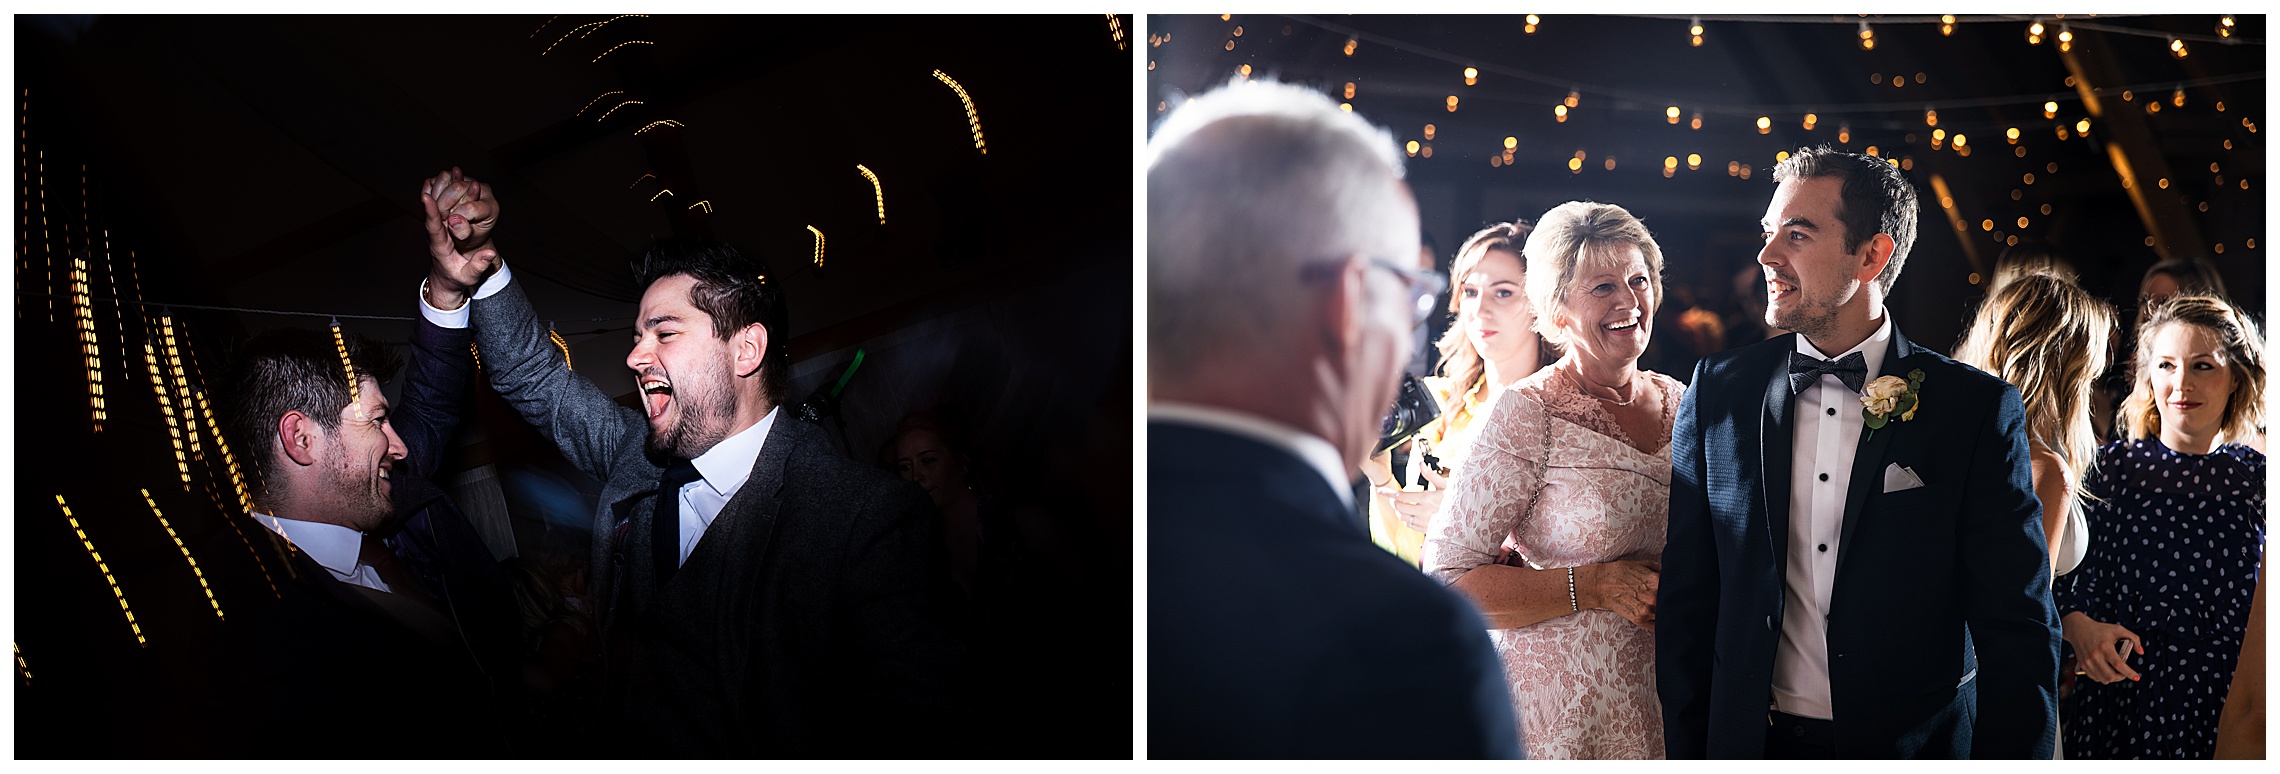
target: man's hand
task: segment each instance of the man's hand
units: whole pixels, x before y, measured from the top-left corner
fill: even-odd
[[[499,263],[497,252],[490,245],[490,235],[496,224],[499,208],[488,186],[466,177],[456,167],[424,182],[421,196],[432,264],[427,289],[427,303],[440,309],[453,310],[464,304],[468,296]]]

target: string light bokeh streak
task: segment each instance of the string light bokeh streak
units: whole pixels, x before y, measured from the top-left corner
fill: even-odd
[[[549,339],[560,351],[564,360],[566,370],[574,370],[570,350],[566,341],[550,324],[547,334]]]
[[[933,76],[953,90],[963,103],[969,122],[975,146],[981,153],[986,155],[987,151],[982,130],[979,124],[978,115],[973,101],[964,87],[957,81],[939,69],[933,70]]]
[[[83,546],[98,566],[121,608],[126,620],[133,632],[139,646],[146,646],[147,642],[130,606],[111,571],[76,519],[63,496],[58,494],[55,499]]]
[[[92,426],[95,433],[102,433],[106,415],[99,342],[94,326],[88,284],[88,263],[84,258],[74,257],[72,276],[72,294],[74,318],[85,359],[87,371]]]
[[[814,235],[815,239],[813,262],[816,267],[822,267],[825,259],[825,236],[820,230],[810,224],[806,228]]]
[[[208,426],[214,428],[214,438],[236,497],[240,514],[251,514],[253,510],[250,493],[240,468],[214,419],[210,404],[202,390],[197,392],[200,409]],[[259,552],[252,545],[237,521],[224,509],[223,521],[230,526],[253,557],[258,568],[275,596],[281,599],[281,595]],[[287,563],[288,573],[292,572],[289,561]],[[276,538],[272,532],[273,543]]]
[[[345,345],[344,336],[337,318],[332,318],[330,328],[349,388],[350,405],[354,416],[358,421],[364,421],[366,416],[360,400],[361,388]]]
[[[172,319],[170,314],[162,313],[160,319],[169,370],[175,384],[191,457],[201,459],[203,455],[195,418],[190,412],[191,400],[191,388],[182,362]]]
[[[864,165],[858,164],[856,169],[873,185],[876,203],[877,216],[881,225],[886,223],[884,212],[883,187],[878,177]]]
[[[160,366],[156,346],[146,339],[143,346],[145,359],[153,390],[165,417],[185,492],[191,491],[191,478],[181,424]]]
[[[140,489],[141,493],[154,514],[182,554],[198,581],[218,619],[226,621],[226,617],[196,561],[178,535],[173,529],[154,499],[147,489]]]

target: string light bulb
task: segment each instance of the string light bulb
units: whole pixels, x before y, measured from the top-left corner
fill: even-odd
[[[1703,43],[1704,28],[1700,22],[1699,17],[1691,19],[1689,31],[1691,39],[1691,46],[1696,47],[1700,47]]]
[[[864,165],[858,164],[857,168],[860,174],[871,183],[874,189],[877,217],[881,226],[886,223],[884,212],[883,187],[878,177]]]
[[[1702,158],[1699,153],[1690,153],[1686,159],[1687,168],[1690,170],[1698,170],[1700,166]]]
[[[54,498],[85,549],[97,565],[114,595],[138,643],[138,647],[147,646],[147,642],[130,606],[111,571],[73,514],[64,497],[58,493]]]
[[[2228,38],[2232,37],[2236,24],[2234,17],[2228,14],[2220,17],[2219,23],[2216,27],[2216,33],[2222,38]]]
[[[1764,135],[1770,133],[1771,122],[1769,116],[1760,116],[1756,122],[1758,133]]]
[[[1859,22],[1858,36],[1862,50],[1873,50],[1875,47],[1875,40],[1873,31],[1865,20]]]
[[[2062,26],[2057,36],[2059,43],[2059,50],[2063,52],[2067,52],[2071,50],[2071,43],[2074,37],[2069,28]]]
[[[1459,104],[1459,97],[1452,95],[1447,97],[1445,101],[1447,112],[1456,112]]]
[[[1555,105],[1554,109],[1555,121],[1564,123],[1568,115],[1568,107],[1565,105]]]
[[[1675,106],[1670,106],[1665,111],[1667,123],[1675,125],[1679,122],[1681,111],[1679,107]]]
[[[2185,106],[2187,99],[2186,93],[2180,84],[2173,92],[2171,100],[2174,107],[2181,108]]]
[[[1408,156],[1415,157],[1418,153],[1420,146],[1419,142],[1415,140],[1409,140],[1405,145],[1405,151]]]
[[[1956,21],[1956,17],[1952,15],[1941,15],[1941,22],[1940,31],[1943,37],[1952,35]]]
[[[1463,72],[1465,84],[1468,86],[1476,85],[1478,74],[1477,68],[1471,67],[1466,67]]]
[[[2016,145],[2021,135],[2020,131],[2015,127],[2010,127],[2005,130],[2006,139],[2011,144]]]
[[[2179,59],[2185,58],[2190,54],[2183,40],[2172,37],[2169,41],[2169,49],[2173,57]]]
[[[1563,101],[1563,105],[1569,108],[1575,108],[1579,106],[1580,96],[1579,91],[1571,90]]]
[[[1815,128],[1817,121],[1817,114],[1809,113],[1804,116],[1802,123],[1803,128],[1809,131]]]
[[[933,76],[953,90],[962,102],[969,122],[976,149],[986,156],[987,151],[982,130],[979,124],[978,115],[973,100],[961,84],[941,70],[937,69],[933,71]]]
[[[2089,133],[2091,126],[2089,119],[2083,118],[2078,121],[2075,125],[2075,131],[2079,134],[2086,135]]]
[[[2045,30],[2045,26],[2038,20],[2031,23],[2027,32],[2027,40],[2030,45],[2039,45],[2042,41]]]
[[[1525,20],[1524,33],[1531,35],[1535,33],[1540,22],[1540,17],[1535,14],[1527,14]]]
[[[2055,118],[2058,112],[2059,106],[2055,101],[2046,101],[2043,106],[2044,118],[2049,119]]]
[[[1925,122],[1927,126],[1937,126],[1938,122],[1938,116],[1936,110],[1927,109],[1925,113]]]
[[[1423,126],[1423,138],[1428,141],[1435,139],[1435,136],[1437,127],[1433,124],[1428,123]]]
[[[1689,123],[1690,129],[1697,131],[1701,130],[1703,125],[1703,119],[1700,111],[1694,111],[1691,116]]]

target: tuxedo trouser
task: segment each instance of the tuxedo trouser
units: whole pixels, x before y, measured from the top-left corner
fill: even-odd
[[[1823,760],[1836,758],[1833,729],[1833,721],[1798,716],[1769,709],[1769,724],[1767,732],[1764,757],[1770,760]]]

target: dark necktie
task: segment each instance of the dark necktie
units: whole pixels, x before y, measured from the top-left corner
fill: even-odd
[[[417,580],[404,570],[392,551],[377,537],[367,534],[362,537],[359,555],[359,562],[374,569],[382,581],[388,585],[392,593],[432,606],[436,601],[426,593]]]
[[[1789,384],[1793,394],[1814,383],[1824,374],[1834,375],[1849,389],[1857,393],[1863,389],[1866,374],[1865,359],[1862,353],[1856,351],[1834,360],[1824,360],[1792,350],[1788,372]]]
[[[686,460],[675,460],[662,474],[653,515],[652,551],[654,572],[660,587],[668,581],[680,564],[679,541],[679,494],[682,487],[702,478],[691,462]]]

